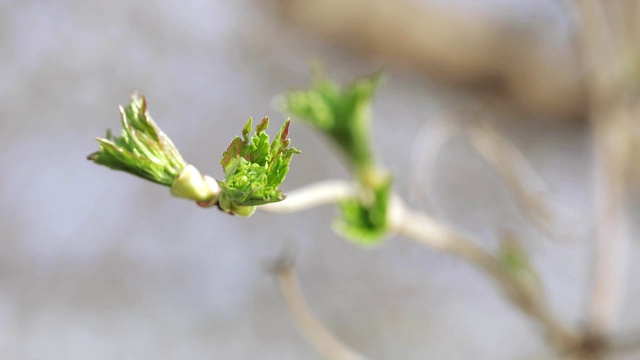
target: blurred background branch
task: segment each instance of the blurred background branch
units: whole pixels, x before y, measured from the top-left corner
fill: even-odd
[[[595,261],[592,292],[587,322],[588,330],[596,336],[607,337],[614,330],[618,321],[623,285],[627,280],[629,241],[628,187],[632,169],[638,166],[633,150],[640,140],[637,136],[639,100],[637,88],[638,80],[630,70],[629,64],[637,61],[640,49],[640,1],[615,1],[575,0],[574,4],[577,11],[576,25],[578,33],[577,39],[586,80],[588,95],[588,114],[592,132],[595,166],[594,171],[597,214]]]
[[[276,276],[279,289],[292,316],[299,330],[324,358],[335,360],[366,360],[365,357],[351,349],[341,341],[314,315],[306,301],[300,289],[299,282],[294,270],[293,259],[283,257],[277,261],[272,270]]]
[[[378,56],[393,62],[412,67],[436,79],[476,89],[475,95],[488,99],[500,99],[500,106],[508,105],[518,112],[550,115],[567,119],[582,119],[585,114],[586,89],[576,53],[571,45],[571,36],[557,37],[545,36],[531,28],[522,27],[479,11],[471,11],[460,6],[446,6],[432,2],[369,0],[278,0],[283,19],[309,32],[332,40],[347,47]]]

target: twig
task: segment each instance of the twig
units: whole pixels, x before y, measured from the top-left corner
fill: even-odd
[[[413,143],[410,157],[412,166],[409,175],[409,193],[410,191],[413,206],[420,206],[434,208],[434,201],[426,201],[427,197],[431,195],[432,182],[431,180],[432,176],[435,172],[435,164],[441,152],[444,148],[455,136],[459,135],[460,131],[455,114],[446,113],[440,115],[426,123],[421,127]]]
[[[530,219],[548,236],[554,237],[553,216],[545,201],[549,193],[545,183],[524,156],[521,151],[503,136],[492,126],[484,120],[466,128],[465,134],[469,142],[473,147],[491,166],[503,179],[506,184],[515,196],[517,204],[526,217]]]
[[[419,204],[430,194],[431,182],[427,180],[429,175],[435,173],[435,162],[446,144],[458,136],[463,135],[469,143],[502,178],[508,188],[515,196],[516,202],[525,217],[541,230],[546,235],[552,238],[556,237],[555,218],[547,202],[549,192],[545,183],[519,149],[487,122],[482,119],[478,119],[469,125],[462,125],[462,119],[454,114],[446,114],[425,124],[419,132],[412,150],[411,161],[415,169],[409,176],[410,188],[414,205]],[[434,201],[428,203],[433,210]],[[424,140],[429,136],[429,142]]]
[[[506,296],[521,310],[536,320],[544,327],[551,342],[560,350],[572,348],[578,340],[577,335],[556,320],[544,298],[530,293],[511,277],[495,256],[491,254],[463,235],[425,215],[417,213],[405,207],[401,200],[396,198],[393,202],[390,219],[391,226],[398,234],[422,244],[460,257],[492,277],[501,287]]]
[[[351,349],[339,340],[316,318],[307,304],[300,290],[297,278],[291,264],[286,261],[282,261],[275,269],[279,288],[299,330],[316,349],[321,354],[327,359],[338,360],[365,360],[366,358]]]
[[[336,203],[342,200],[346,200],[354,195],[356,190],[355,186],[350,182],[339,180],[328,180],[313,184],[288,193],[286,199],[280,202],[259,206],[258,209],[268,212],[277,213],[290,213],[302,211],[311,208],[323,205]]]
[[[622,287],[626,274],[626,250],[629,245],[626,205],[626,191],[632,140],[632,106],[628,101],[628,86],[621,81],[614,71],[620,66],[621,57],[627,49],[621,49],[623,34],[616,34],[615,30],[621,31],[626,27],[615,23],[624,19],[607,19],[605,6],[611,6],[610,2],[601,2],[590,0],[576,0],[574,3],[579,13],[582,27],[578,39],[579,48],[583,56],[590,99],[589,113],[593,134],[595,165],[595,191],[597,211],[597,221],[596,242],[592,291],[587,326],[590,333],[605,336],[611,333],[617,317]]]
[[[516,281],[501,264],[495,256],[485,250],[475,243],[456,231],[425,215],[417,213],[406,207],[400,198],[393,196],[389,212],[389,223],[392,231],[407,238],[440,251],[446,252],[460,257],[495,279],[509,299],[521,310],[539,322],[545,329],[551,343],[561,350],[574,348],[578,340],[576,335],[556,320],[544,298],[538,294],[533,294]],[[288,198],[281,202],[271,205],[264,210],[278,212],[293,212],[345,199],[355,194],[355,189],[350,182],[342,181],[329,181],[307,187],[290,193]],[[316,191],[325,195],[332,193],[335,188],[335,194],[329,197],[324,201],[318,201],[319,195],[312,192]],[[291,201],[291,205],[286,204]]]
[[[589,321],[590,331],[603,335],[609,333],[612,329],[616,319],[620,300],[622,286],[625,280],[626,272],[626,253],[629,246],[628,231],[628,221],[625,207],[626,189],[623,160],[625,156],[616,152],[616,147],[621,145],[616,139],[615,132],[619,131],[603,123],[595,125],[594,141],[596,149],[596,197],[598,221],[596,235],[595,263]]]

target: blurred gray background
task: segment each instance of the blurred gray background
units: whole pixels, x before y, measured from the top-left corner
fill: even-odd
[[[257,214],[249,219],[235,218],[170,197],[167,189],[87,162],[84,157],[98,148],[94,138],[108,128],[119,129],[118,104],[127,104],[134,89],[147,96],[152,116],[176,143],[186,160],[216,177],[220,177],[219,156],[249,117],[269,115],[277,126],[286,118],[271,107],[274,95],[309,84],[309,61],[320,58],[330,76],[344,81],[384,68],[388,77],[374,104],[376,150],[383,163],[396,173],[398,193],[409,198],[408,173],[421,170],[410,163],[409,154],[417,139],[418,129],[440,112],[468,106],[469,92],[437,82],[414,69],[343,47],[289,25],[280,17],[277,2],[250,0],[232,1],[22,1],[0,0],[0,184],[0,359],[316,359],[320,358],[298,333],[266,268],[285,248],[296,248],[299,280],[313,310],[344,342],[373,359],[546,359],[550,355],[538,329],[499,295],[493,283],[467,264],[393,236],[376,249],[362,249],[339,238],[329,229],[336,210],[328,206],[293,215]],[[551,242],[525,220],[498,176],[462,140],[449,144],[436,164],[434,197],[443,218],[467,232],[490,249],[503,229],[513,229],[525,243],[542,275],[555,310],[566,320],[578,324],[584,312],[590,267],[591,213],[588,129],[580,122],[555,121],[544,116],[506,116],[499,126],[522,150],[548,183],[571,241]],[[322,139],[299,122],[292,124],[291,141],[304,153],[296,157],[283,188],[290,190],[321,179],[349,177]],[[544,33],[548,26],[531,20],[531,14],[562,24],[555,7],[544,1],[514,3],[484,0],[482,7],[463,0],[454,4]],[[620,329],[633,329],[640,321],[640,313],[629,299]],[[637,278],[630,277],[626,298],[633,298],[639,291]]]

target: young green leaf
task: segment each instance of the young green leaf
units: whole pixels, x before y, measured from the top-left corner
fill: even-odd
[[[381,79],[380,73],[359,79],[341,88],[339,85],[322,75],[316,76],[312,89],[293,91],[281,97],[284,110],[309,123],[326,134],[344,154],[348,162],[358,171],[370,167],[374,163],[370,143],[371,121],[371,101]]]
[[[219,189],[217,183],[207,176],[202,176],[196,168],[186,163],[169,137],[162,132],[147,112],[147,102],[143,96],[139,97],[134,93],[130,104],[125,108],[120,107],[122,127],[121,136],[115,137],[109,129],[105,138],[97,138],[99,145],[99,151],[93,153],[87,158],[98,164],[103,165],[115,170],[123,171],[156,183],[171,187],[171,193],[175,196],[197,201],[202,204],[214,203],[217,199]]]
[[[334,229],[337,233],[350,240],[358,244],[368,246],[376,245],[380,243],[388,231],[388,221],[387,217],[392,185],[392,180],[391,176],[386,176],[381,182],[374,187],[361,189],[360,197],[347,200],[340,204],[340,208],[343,216],[334,223]]]
[[[171,186],[176,178],[187,165],[172,142],[154,122],[148,113],[146,99],[133,94],[131,103],[125,108],[120,107],[122,127],[121,136],[116,137],[108,130],[105,138],[97,138],[100,150],[91,154],[87,158],[98,164],[103,165],[115,170],[123,171],[162,185]]]
[[[236,136],[223,154],[221,164],[225,173],[225,180],[220,182],[221,194],[219,206],[224,210],[231,213],[242,215],[238,210],[244,207],[251,207],[280,201],[286,198],[278,188],[287,174],[292,156],[301,152],[289,146],[290,142],[287,138],[290,121],[285,121],[272,143],[265,131],[269,124],[269,119],[265,117],[256,127],[254,136],[249,137],[249,133],[252,126],[252,118],[248,120],[242,132],[242,138]],[[252,211],[246,209],[242,211],[250,215]]]
[[[328,79],[322,74],[317,74],[314,78],[314,83],[311,89],[294,91],[282,96],[282,104],[285,110],[322,131],[341,151],[352,168],[361,187],[360,196],[344,202],[340,205],[342,217],[333,224],[336,232],[349,239],[363,245],[373,245],[378,243],[388,231],[387,214],[391,191],[392,179],[376,165],[371,146],[371,104],[373,96],[381,80],[381,73],[358,79],[343,87]]]

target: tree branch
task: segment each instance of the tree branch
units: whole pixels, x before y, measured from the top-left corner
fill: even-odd
[[[391,231],[396,233],[416,242],[459,257],[473,265],[496,281],[506,296],[521,310],[543,326],[552,344],[560,350],[573,349],[578,341],[577,335],[560,323],[551,311],[541,291],[532,291],[514,278],[496,257],[463,235],[447,227],[434,219],[423,214],[417,213],[405,206],[400,198],[393,196],[389,212],[389,224]],[[351,183],[344,181],[327,181],[304,188],[290,193],[288,198],[281,202],[259,207],[271,212],[285,213],[305,210],[312,207],[331,203],[349,198],[355,194],[355,189]],[[291,273],[280,272],[284,277],[280,280],[286,280],[287,288],[294,284]]]
[[[515,197],[517,203],[524,214],[531,221],[548,236],[555,237],[554,217],[546,202],[549,192],[544,181],[537,173],[519,149],[503,136],[492,126],[485,121],[466,127],[465,135],[472,146],[502,178]]]
[[[521,310],[539,322],[545,329],[550,341],[556,348],[563,350],[574,347],[578,340],[577,335],[560,323],[551,311],[543,295],[532,292],[514,279],[496,257],[463,235],[425,215],[417,213],[405,207],[401,200],[396,198],[393,203],[390,219],[391,227],[399,234],[409,239],[447,253],[455,255],[465,260],[494,279],[500,286],[504,294]]]
[[[596,199],[597,223],[592,290],[587,322],[588,332],[605,337],[610,335],[616,321],[623,283],[626,277],[629,222],[626,206],[626,198],[633,144],[639,140],[633,138],[637,115],[634,111],[637,103],[626,74],[617,73],[629,52],[640,51],[636,41],[633,46],[624,40],[630,37],[624,31],[631,31],[640,19],[638,13],[632,8],[627,11],[616,10],[614,2],[602,2],[591,0],[574,0],[580,18],[577,44],[582,54],[589,95],[589,111],[594,147],[594,191]],[[620,2],[618,6],[633,6],[634,1]],[[625,25],[625,19],[632,22]]]

